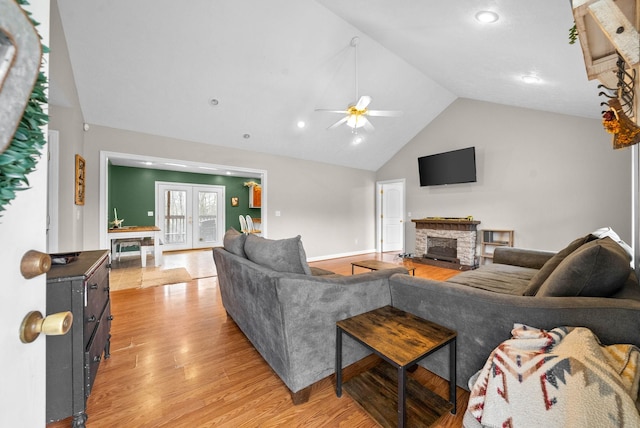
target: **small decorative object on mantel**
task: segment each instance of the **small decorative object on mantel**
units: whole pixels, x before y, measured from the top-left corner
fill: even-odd
[[[617,98],[613,98],[607,103],[611,108],[603,113],[603,126],[607,132],[613,134],[613,148],[618,149],[630,146],[640,142],[640,127],[627,117],[623,110],[620,102]]]

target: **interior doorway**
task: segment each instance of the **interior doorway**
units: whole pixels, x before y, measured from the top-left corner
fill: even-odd
[[[225,226],[225,186],[199,185],[183,183],[156,182],[156,225],[163,230],[163,249],[170,251],[213,247],[222,245]]]
[[[378,239],[376,249],[380,252],[399,251],[404,252],[405,241],[404,236],[405,200],[405,179],[399,180],[382,181],[377,183],[377,195],[376,204],[377,208],[376,225]]]

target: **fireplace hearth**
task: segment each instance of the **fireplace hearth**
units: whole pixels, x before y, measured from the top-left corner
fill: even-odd
[[[416,237],[415,254],[423,257],[416,257],[412,260],[422,263],[455,269],[466,270],[473,269],[478,266],[476,253],[477,241],[477,226],[481,222],[463,218],[457,219],[425,218],[427,219],[412,220],[416,226]]]

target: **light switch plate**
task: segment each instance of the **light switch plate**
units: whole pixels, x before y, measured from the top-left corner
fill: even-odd
[[[149,217],[153,217],[154,213],[153,211],[148,211],[147,214]]]

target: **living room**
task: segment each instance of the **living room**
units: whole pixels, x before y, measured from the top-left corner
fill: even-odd
[[[125,153],[197,163],[205,162],[237,168],[267,171],[268,179],[265,189],[263,215],[268,223],[268,237],[275,239],[301,235],[310,261],[368,253],[376,250],[376,183],[388,180],[405,180],[405,251],[412,252],[416,233],[410,220],[429,216],[458,217],[472,216],[481,223],[480,228],[502,228],[515,230],[515,246],[557,251],[574,238],[604,226],[610,226],[627,242],[632,242],[632,153],[630,149],[611,150],[611,136],[602,128],[602,119],[501,103],[446,94],[438,108],[423,112],[429,119],[424,127],[410,130],[402,145],[373,167],[349,166],[351,161],[362,154],[349,144],[341,151],[342,165],[255,150],[240,142],[220,144],[196,141],[189,132],[171,136],[118,127],[87,119],[81,105],[86,93],[79,93],[65,37],[74,37],[64,26],[57,6],[63,0],[51,2],[51,55],[49,59],[52,80],[56,80],[58,103],[49,105],[50,129],[60,131],[59,252],[104,248],[105,214],[101,212],[101,152]],[[470,146],[476,147],[478,174],[476,183],[437,187],[421,187],[419,183],[417,157]],[[73,156],[80,153],[85,159],[88,173],[85,206],[73,204]],[[381,133],[392,118],[382,118],[374,124]],[[148,126],[168,120],[164,118],[148,117]],[[561,49],[569,49],[567,39],[558,40]],[[297,151],[319,149],[301,144]],[[345,38],[344,49],[349,54],[349,38]],[[252,132],[251,139],[266,138]],[[361,33],[362,43],[369,42],[368,37]],[[558,87],[559,105],[564,93]],[[205,102],[212,95],[205,90]],[[329,132],[322,127],[313,132]],[[574,79],[587,79],[582,73]],[[234,129],[240,136],[245,129]],[[597,85],[590,83],[595,94]],[[199,117],[203,123],[210,118]]]

